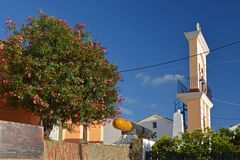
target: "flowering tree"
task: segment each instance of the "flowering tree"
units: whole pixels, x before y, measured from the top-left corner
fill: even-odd
[[[6,20],[7,38],[0,41],[0,94],[3,99],[17,107],[21,106],[39,116],[44,124],[44,127],[48,128],[55,124],[61,123],[65,127],[71,127],[72,124],[89,124],[95,121],[99,121],[116,116],[118,111],[116,105],[119,101],[116,85],[120,78],[116,66],[108,62],[105,57],[105,49],[101,46],[99,42],[93,41],[89,38],[89,33],[85,31],[85,25],[78,23],[75,27],[71,27],[66,21],[59,19],[40,13],[40,17],[28,17],[26,23],[18,26],[9,18]]]

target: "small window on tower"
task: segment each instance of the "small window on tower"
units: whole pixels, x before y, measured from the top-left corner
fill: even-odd
[[[157,122],[153,122],[153,128],[157,128]]]

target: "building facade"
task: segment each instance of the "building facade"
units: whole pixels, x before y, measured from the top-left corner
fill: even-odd
[[[112,120],[105,124],[93,124],[89,126],[84,128],[82,125],[78,126],[75,126],[73,130],[71,132],[65,129],[59,128],[61,127],[54,126],[49,137],[51,139],[57,141],[61,141],[77,143],[85,143],[83,142],[92,143],[96,143],[113,144],[118,143],[122,135],[120,130],[115,129],[112,125]]]
[[[49,138],[56,141],[62,141],[76,143],[88,142],[97,143],[103,143],[103,126],[100,124],[93,124],[87,127],[83,127],[82,125],[77,126],[79,125],[74,126],[73,131],[69,131],[66,129],[62,129],[61,127],[55,126],[53,128],[50,134]]]
[[[151,115],[138,121],[137,120],[137,125],[138,124],[151,130],[154,132],[156,132],[156,138],[153,140],[158,140],[160,138],[165,134],[171,137],[172,137],[173,127],[173,120],[172,120],[168,118],[163,117],[157,114],[152,114],[154,115]]]
[[[239,127],[240,126],[240,122],[239,124],[236,124],[229,127],[230,130],[233,131]]]

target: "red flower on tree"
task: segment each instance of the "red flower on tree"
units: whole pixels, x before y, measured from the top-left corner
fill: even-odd
[[[64,127],[71,128],[72,124],[89,124],[96,121],[103,121],[109,118],[116,116],[119,111],[116,106],[120,100],[118,97],[118,91],[116,85],[120,78],[117,67],[106,60],[104,48],[100,46],[100,43],[92,41],[85,29],[85,24],[78,23],[75,28],[69,26],[65,20],[55,18],[41,13],[39,17],[28,17],[26,24],[16,27],[9,17],[6,21],[9,37],[4,41],[0,41],[0,60],[4,59],[0,64],[1,75],[0,80],[1,87],[0,91],[0,95],[8,101],[13,101],[17,104],[34,113],[41,117],[44,127],[48,128],[55,124],[61,123]],[[10,92],[12,94],[5,94]],[[72,122],[70,125],[68,121]]]

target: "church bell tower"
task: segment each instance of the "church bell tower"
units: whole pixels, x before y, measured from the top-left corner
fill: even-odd
[[[209,53],[209,49],[207,44],[202,33],[199,23],[197,23],[195,31],[187,32],[184,33],[187,40],[189,44],[189,77],[188,86],[183,89],[178,89],[177,96],[178,99],[187,106],[188,124],[187,130],[191,132],[196,129],[201,129],[203,130],[207,128],[211,128],[211,122],[210,111],[213,106],[211,99],[211,91],[207,83],[207,65],[206,58]]]

